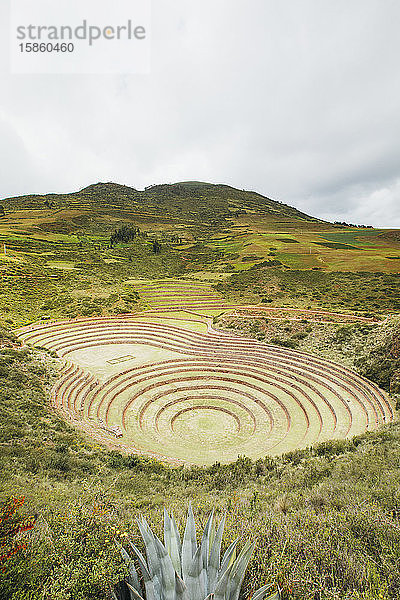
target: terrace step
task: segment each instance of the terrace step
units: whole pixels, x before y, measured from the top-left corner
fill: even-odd
[[[163,322],[146,322],[143,313],[139,319],[133,316],[85,318],[25,328],[20,334],[24,341],[53,349],[61,356],[67,357],[62,373],[52,392],[52,402],[63,415],[98,441],[127,451],[138,450],[154,456],[186,461],[185,452],[199,461],[220,451],[232,459],[239,449],[258,455],[281,452],[335,437],[347,437],[393,420],[393,411],[386,395],[376,386],[346,368],[319,357],[266,344],[228,332],[220,332],[209,326],[208,333],[200,333]],[[119,344],[146,346],[162,352],[173,352],[178,358],[146,363],[124,368],[100,382],[95,374],[75,363],[83,351],[87,357],[88,350],[105,348]],[[210,446],[204,427],[213,427],[219,424],[212,437],[214,447]],[[228,429],[223,433],[223,422]]]

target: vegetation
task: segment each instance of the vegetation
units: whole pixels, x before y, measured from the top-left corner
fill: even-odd
[[[117,589],[119,598],[126,597],[131,600],[149,599],[162,600],[238,600],[245,572],[250,558],[256,545],[247,541],[239,555],[236,550],[239,538],[232,542],[221,559],[221,547],[225,521],[224,516],[217,529],[212,512],[208,518],[200,545],[197,544],[196,530],[193,512],[190,504],[184,536],[182,541],[174,518],[164,508],[164,545],[153,532],[143,517],[138,524],[146,550],[147,562],[136,546],[131,543],[130,548],[140,567],[141,578],[144,583],[145,595],[142,589],[134,562],[123,546],[121,546],[121,553],[127,564],[130,576],[124,580],[128,593],[124,594],[124,587],[120,584]],[[280,600],[279,592],[270,595],[272,585],[266,585],[254,592],[252,599],[263,600],[268,595],[268,600]]]
[[[19,507],[23,506],[25,498],[23,496],[18,498],[14,497],[9,498],[0,504],[0,569],[2,565],[4,571],[4,565],[11,557],[22,549],[26,549],[26,545],[22,542],[16,539],[23,533],[33,529],[37,517],[33,516],[22,518],[17,513]]]
[[[140,232],[139,228],[134,228],[124,225],[118,229],[114,231],[110,238],[110,246],[112,247],[119,242],[128,243],[133,240]]]
[[[373,347],[369,346],[366,352],[355,361],[355,365],[363,376],[377,383],[380,387],[393,395],[398,401],[400,396],[400,327],[397,327],[392,331]]]
[[[361,314],[370,314],[374,315],[400,311],[400,276],[397,272],[392,274],[359,272],[355,273],[341,272],[329,272],[309,270],[283,270],[266,266],[262,267],[258,267],[232,275],[228,281],[216,284],[216,289],[229,299],[236,299],[240,298],[243,302],[247,301],[270,302],[274,305],[322,309],[331,309],[337,312],[344,311],[355,311]]]
[[[157,240],[155,240],[152,247],[155,254],[160,254],[161,252],[161,245],[159,241]]]
[[[96,226],[92,222],[91,226],[102,230],[101,215],[107,212],[119,217],[123,216],[146,223],[154,221],[167,223],[185,221],[192,226],[194,221],[199,224],[217,226],[226,224],[238,211],[242,216],[255,211],[268,218],[275,220],[277,215],[285,222],[295,219],[305,222],[320,224],[322,222],[280,202],[274,201],[254,192],[236,189],[226,185],[215,185],[198,182],[185,182],[176,184],[151,186],[142,192],[129,187],[112,183],[98,183],[71,194],[52,194],[45,196],[41,195],[10,198],[5,201],[12,210],[42,208],[46,200],[52,203],[53,209],[79,209],[85,214],[93,210],[96,214]],[[80,229],[82,222],[73,215],[63,226],[64,230],[68,228],[72,231]],[[248,208],[243,210],[243,204]],[[59,223],[56,215],[55,222]]]
[[[366,225],[362,224],[356,225],[358,224],[350,224],[346,222],[342,221],[343,222],[337,221],[336,222],[335,220],[334,225],[343,227],[360,228],[367,228],[371,229],[373,227],[370,225]]]

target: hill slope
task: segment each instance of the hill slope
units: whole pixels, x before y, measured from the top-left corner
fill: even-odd
[[[104,223],[108,218],[117,221],[122,219],[138,225],[145,223],[164,225],[220,226],[232,224],[239,218],[244,216],[261,219],[273,223],[289,224],[293,222],[307,224],[321,224],[322,222],[282,203],[272,200],[257,193],[236,189],[227,185],[218,185],[196,182],[185,182],[168,185],[153,185],[140,192],[132,187],[111,183],[98,183],[87,187],[77,192],[66,194],[32,195],[4,199],[3,205],[7,213],[21,210],[42,211],[36,218],[48,216],[47,222],[41,224],[41,229],[45,224],[53,231],[61,228],[63,232],[79,230],[83,225],[96,229],[104,229]]]

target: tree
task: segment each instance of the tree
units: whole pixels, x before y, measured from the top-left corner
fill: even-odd
[[[161,252],[161,245],[159,241],[157,240],[156,239],[153,243],[153,253],[158,254],[162,253]]]
[[[117,230],[113,231],[115,232],[110,236],[110,246],[113,247],[113,245],[119,242],[127,243],[133,240],[140,232],[139,228],[134,228],[124,225]]]

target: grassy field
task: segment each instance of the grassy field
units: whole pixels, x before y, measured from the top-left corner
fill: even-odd
[[[261,303],[267,306],[318,309],[355,312],[361,315],[385,315],[393,313],[398,314],[400,309],[400,278],[399,273],[360,272],[353,273],[347,272],[329,272],[309,270],[283,270],[278,267],[263,266],[238,274],[234,274],[229,280],[216,284],[215,289],[229,302],[242,302]]]

